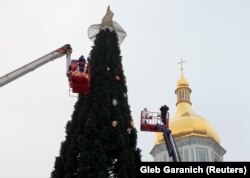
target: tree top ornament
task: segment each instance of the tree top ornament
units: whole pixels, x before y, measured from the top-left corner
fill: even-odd
[[[126,37],[126,33],[120,25],[116,22],[112,20],[114,13],[110,10],[110,6],[108,6],[105,16],[102,19],[102,20],[101,24],[97,24],[91,25],[88,29],[88,36],[90,40],[95,41],[96,37],[96,36],[100,31],[108,28],[109,29],[112,31],[115,31],[117,34],[118,39],[118,43],[121,44],[125,38]]]

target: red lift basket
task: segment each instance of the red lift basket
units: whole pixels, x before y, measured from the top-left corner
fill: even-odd
[[[81,94],[88,95],[90,90],[90,66],[88,62],[85,67],[87,69],[83,72],[81,72],[79,71],[78,60],[72,60],[71,63],[68,78],[69,76],[69,84],[71,89],[72,87],[72,92]]]
[[[141,131],[158,132],[163,132],[157,128],[156,124],[164,125],[163,124],[161,118],[160,112],[154,112],[146,111],[142,110],[141,113]],[[167,117],[166,119],[167,123],[166,127],[168,128],[169,122],[169,115],[167,112]]]

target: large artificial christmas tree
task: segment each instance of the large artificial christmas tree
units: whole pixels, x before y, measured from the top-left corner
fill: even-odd
[[[113,13],[108,9],[108,10],[100,25],[95,25],[91,26],[89,31],[90,39],[94,40],[94,45],[90,54],[90,91],[88,95],[79,95],[79,98],[75,105],[75,110],[72,115],[72,120],[67,123],[66,130],[66,139],[61,145],[60,155],[56,159],[54,169],[51,175],[52,178],[108,178],[112,177],[117,178],[136,178],[136,168],[140,160],[140,150],[136,148],[137,138],[137,134],[132,121],[127,94],[126,80],[124,75],[119,45],[127,34],[123,30],[116,22],[112,21]]]

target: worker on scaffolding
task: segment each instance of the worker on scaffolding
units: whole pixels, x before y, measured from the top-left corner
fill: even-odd
[[[168,110],[169,110],[168,106],[164,105],[163,107],[162,105],[160,109],[161,113],[161,119],[163,124],[168,127],[167,125],[168,121]]]

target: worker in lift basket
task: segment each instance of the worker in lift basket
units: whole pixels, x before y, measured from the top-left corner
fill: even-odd
[[[160,109],[161,113],[161,118],[162,122],[166,127],[167,123],[168,115],[168,110],[169,110],[168,106],[164,105],[163,107],[162,105]]]
[[[83,55],[82,54],[78,60],[79,70],[80,72],[84,72],[85,65],[86,61]]]
[[[146,124],[147,124],[148,114],[147,108],[144,108],[142,112],[143,123]]]

